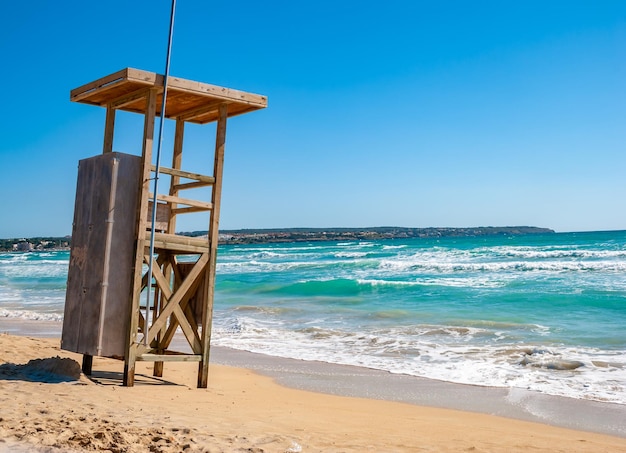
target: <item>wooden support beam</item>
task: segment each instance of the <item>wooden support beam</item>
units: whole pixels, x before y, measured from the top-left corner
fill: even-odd
[[[180,171],[182,164],[182,159],[183,145],[185,122],[177,120],[175,130],[173,155],[172,160],[172,168],[166,170],[176,171]],[[174,235],[176,226],[176,219],[177,213],[172,211],[178,206],[172,202],[170,205],[168,223],[166,232]],[[170,173],[171,177],[170,182],[170,188],[169,195],[174,196],[178,196],[178,190],[173,188],[180,183],[180,176]],[[170,256],[170,263],[165,273],[165,277],[169,283],[171,280],[172,272],[177,268],[174,255]],[[164,361],[155,361],[153,368],[153,375],[160,377],[163,375]],[[169,342],[164,340],[167,330],[164,326],[159,333],[159,346],[165,349],[169,346]],[[169,324],[176,322],[173,316]],[[156,352],[162,352],[161,348]],[[154,166],[152,171],[157,170]]]
[[[104,138],[103,145],[103,153],[107,153],[112,152],[113,148],[114,127],[116,112],[115,108],[108,104],[106,111],[105,124]]]
[[[173,295],[169,282],[161,270],[159,263],[153,259],[153,276],[162,295],[165,301],[160,312],[153,321],[154,326],[161,316],[166,316],[165,313],[169,313],[170,309],[169,305],[175,303],[171,300]],[[201,350],[200,339],[197,332],[193,329],[181,307],[176,303],[170,313],[175,317],[194,353],[200,354]],[[148,337],[150,342],[159,335],[153,333],[153,329],[150,330]],[[190,287],[190,291],[196,290],[193,288],[198,286],[196,282],[191,282],[194,284]]]
[[[179,214],[183,214],[199,212],[203,212],[210,211],[210,209],[197,207],[189,207],[185,208],[177,208],[172,210],[173,213],[177,215]]]
[[[148,337],[148,343],[155,337],[156,333],[166,324],[167,318],[181,302],[188,300],[192,295],[192,291],[197,285],[199,281],[198,278],[206,268],[209,258],[207,253],[203,253],[200,257],[181,285],[172,296],[167,306],[163,310],[160,317],[154,321],[153,325],[149,328]]]
[[[161,248],[175,252],[180,250],[176,247],[188,247],[200,249],[202,254],[208,252],[208,240],[205,238],[192,237],[163,233],[155,233],[155,248]],[[145,234],[146,241],[150,239],[150,233],[148,230]],[[167,245],[167,247],[156,247],[157,242],[162,245]],[[185,251],[181,248],[180,251]]]
[[[173,186],[173,190],[177,193],[181,190],[185,190],[204,187],[210,186],[214,183],[212,182],[214,181],[210,182],[194,181],[196,182],[183,183],[177,184]]]
[[[143,98],[146,98],[151,88],[147,87],[143,87],[130,93],[125,94],[111,101],[110,105],[116,109],[122,109],[127,106]],[[159,91],[158,87],[156,90],[158,94],[162,91],[162,87]]]
[[[179,189],[175,188],[180,184],[180,177],[188,177],[180,174],[176,174],[173,172],[180,172],[182,165],[182,159],[183,145],[185,122],[180,120],[176,120],[176,124],[174,140],[174,147],[172,161],[172,168],[170,169],[171,173],[165,173],[171,175],[169,195],[172,196],[178,196]],[[171,203],[170,216],[167,233],[175,234],[176,222],[176,214],[178,213],[173,212],[177,206],[175,203]]]
[[[184,121],[190,121],[200,116],[210,113],[214,112],[218,112],[220,103],[220,101],[217,101],[211,105],[205,105],[201,107],[189,110],[184,111],[178,114],[177,119]]]
[[[201,254],[207,252],[207,246],[200,246],[180,244],[174,244],[161,240],[155,240],[155,250],[166,250],[171,251],[178,254]]]
[[[210,346],[213,312],[213,303],[215,287],[215,275],[217,251],[219,232],[219,219],[225,147],[228,107],[225,103],[220,105],[216,136],[214,163],[214,173],[215,183],[212,192],[212,202],[213,208],[210,214],[209,235],[209,262],[206,271],[206,280],[208,284],[208,293],[202,319],[202,358],[198,370],[198,388],[204,388],[208,387],[208,372],[210,352]]]
[[[185,178],[203,182],[208,185],[214,184],[214,178],[210,176],[207,176],[195,173],[188,172],[177,169],[164,167],[160,167],[159,172],[165,174]],[[156,167],[153,165],[151,165],[151,171],[156,171]]]
[[[93,357],[93,356],[88,354],[84,354],[83,357],[81,370],[85,375],[90,376],[92,375]]]
[[[207,210],[212,210],[212,204],[210,203],[200,201],[161,194],[157,194],[157,201],[163,201],[171,203],[179,204],[183,204],[189,206],[200,208]],[[150,198],[152,199],[153,194],[150,194]]]
[[[148,97],[147,102],[148,106],[144,119],[144,127],[142,151],[142,159],[143,171],[139,196],[137,218],[138,218],[136,235],[137,240],[135,256],[133,288],[131,296],[131,308],[129,330],[126,341],[126,350],[124,370],[124,385],[130,387],[134,386],[134,381],[136,354],[136,342],[140,316],[139,309],[143,279],[142,268],[144,252],[145,232],[147,226],[148,200],[150,176],[150,166],[152,155],[157,98],[158,89],[152,89],[147,93]]]
[[[195,315],[190,308],[188,300],[180,302],[180,307],[184,312],[187,319],[189,323],[195,331],[197,340],[200,341],[200,339],[197,335],[198,330],[198,326],[195,320]],[[179,324],[176,318],[173,318],[164,335],[163,336],[162,341],[163,345],[167,348],[170,344],[175,334]],[[194,352],[201,354],[200,348],[198,351],[194,350]],[[192,289],[195,293],[196,288]]]
[[[74,102],[79,102],[90,95],[94,90],[105,90],[110,87],[114,87],[118,83],[123,82],[127,76],[129,67],[97,80],[84,85],[75,89],[70,91],[70,100]]]
[[[193,329],[180,305],[177,304],[174,309],[172,314],[176,317],[177,321],[194,353],[201,354],[202,350],[202,346],[200,338],[197,331]]]
[[[172,295],[172,293],[169,282],[161,271],[161,267],[157,261],[153,259],[152,276],[155,280],[156,284],[162,293],[162,295],[166,301],[170,299]],[[149,260],[149,256],[145,257]]]
[[[201,355],[185,354],[161,354],[145,353],[137,357],[137,361],[172,362],[176,361],[189,362],[197,362],[201,361]]]

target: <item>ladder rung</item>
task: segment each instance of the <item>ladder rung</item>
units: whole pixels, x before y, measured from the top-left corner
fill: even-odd
[[[193,362],[199,362],[203,359],[201,355],[189,354],[176,353],[164,354],[159,354],[145,353],[147,354],[138,355],[136,361],[155,361],[170,362],[174,361]]]
[[[204,210],[208,210],[212,209],[212,203],[189,199],[168,195],[159,194],[156,199],[159,201],[163,201],[171,203],[182,204],[199,208],[203,208]],[[153,194],[149,194],[150,199],[153,199]]]
[[[190,189],[204,187],[212,185],[213,183],[206,182],[202,181],[196,181],[194,182],[177,184],[172,187],[176,191]]]
[[[208,250],[208,238],[200,238],[161,233],[154,233],[155,248],[160,249],[171,250],[179,252],[198,253],[206,253]],[[147,231],[145,237],[147,241],[150,241],[151,232]]]
[[[215,184],[215,179],[214,177],[188,172],[181,170],[164,167],[159,167],[159,172],[162,173],[174,176],[182,177],[187,179],[191,179],[205,183],[208,185]],[[156,171],[156,166],[151,164],[151,171]]]
[[[196,207],[189,207],[185,208],[178,208],[172,209],[172,213],[177,215],[178,214],[192,213],[197,212],[201,212],[210,210],[211,209]]]

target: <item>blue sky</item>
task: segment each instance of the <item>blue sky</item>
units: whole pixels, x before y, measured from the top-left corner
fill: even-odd
[[[416,1],[245,1],[213,2],[178,0],[171,75],[267,95],[269,108],[229,120],[220,228],[410,226],[415,227],[536,225],[563,231],[626,229],[626,1],[607,1]],[[100,153],[105,109],[69,102],[69,90],[128,66],[156,72],[164,71],[170,4],[169,0],[115,1],[102,2],[52,1],[4,2],[0,38],[2,100],[0,154],[0,190],[4,194],[0,237],[70,234],[78,160]],[[184,151],[191,156],[186,169],[196,171],[212,157],[213,131],[190,129]],[[118,119],[114,150],[138,154],[142,120],[130,114]],[[181,230],[207,229],[203,219],[178,222]],[[170,160],[171,126],[167,126],[163,162]]]

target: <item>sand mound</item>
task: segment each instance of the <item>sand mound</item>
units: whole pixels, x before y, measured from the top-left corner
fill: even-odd
[[[79,380],[81,373],[81,367],[75,360],[68,358],[62,358],[58,356],[57,357],[41,359],[34,359],[25,364],[17,364],[7,363],[0,365],[0,379],[11,380],[21,380],[46,383],[54,383],[67,382]]]

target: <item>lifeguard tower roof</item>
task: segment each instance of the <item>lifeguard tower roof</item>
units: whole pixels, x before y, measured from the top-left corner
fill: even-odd
[[[249,112],[267,107],[267,97],[214,85],[169,76],[166,111],[164,117],[172,119],[181,119],[189,122],[201,124],[217,121],[219,116],[219,105],[226,103],[229,117]],[[110,106],[114,109],[145,114],[148,107],[146,91],[152,88],[163,87],[163,76],[152,72],[130,68],[119,71],[70,91],[70,101],[105,107]],[[157,97],[157,115],[161,116],[162,90]]]

